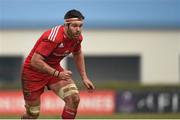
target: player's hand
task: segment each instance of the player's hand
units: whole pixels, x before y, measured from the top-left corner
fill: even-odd
[[[63,70],[65,71],[61,71],[58,77],[58,78],[63,79],[70,79],[72,75],[72,72],[68,70]]]
[[[95,87],[92,82],[88,79],[84,79],[83,82],[83,83],[90,92],[93,92],[91,91],[95,89]]]

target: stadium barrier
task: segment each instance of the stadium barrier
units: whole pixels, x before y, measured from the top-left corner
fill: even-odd
[[[180,112],[180,90],[171,90],[167,89],[167,90],[156,91],[150,90],[152,91],[145,90],[147,91],[127,91],[120,91],[117,93],[116,102],[116,112],[127,113],[138,113],[136,112],[143,113],[141,112],[148,113],[176,113]]]
[[[91,93],[86,92],[88,91],[80,91],[81,102],[80,102],[78,110],[78,114],[84,114],[82,115],[91,114],[106,114],[106,115],[114,113],[115,107],[115,92],[113,91],[105,91],[101,90],[100,92],[98,89],[98,91]],[[21,91],[0,91],[0,115],[20,115],[24,113],[25,112],[23,96]],[[41,97],[41,114],[44,115],[58,115],[62,112],[64,104],[64,102],[58,97],[53,93],[50,91],[46,91]]]
[[[92,93],[88,93],[87,91],[80,91],[81,102],[80,102],[78,110],[78,114],[83,115],[110,115],[116,112],[117,114],[118,112],[125,113],[159,113],[164,113],[168,112],[173,113],[179,113],[180,111],[180,90],[174,90],[152,91],[144,90],[146,91],[136,90],[124,90],[118,91],[108,90],[96,90],[96,91]],[[21,91],[0,91],[0,115],[20,115],[24,113],[25,112],[23,96]],[[64,102],[58,97],[53,93],[50,91],[46,91],[41,97],[41,114],[44,115],[59,115],[62,111],[64,106]]]

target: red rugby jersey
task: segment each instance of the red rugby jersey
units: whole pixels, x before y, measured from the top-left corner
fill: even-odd
[[[64,32],[64,27],[63,25],[61,26],[56,26],[51,29],[48,30],[44,32],[40,38],[38,40],[34,46],[30,53],[27,57],[24,63],[24,67],[29,69],[33,69],[30,66],[30,62],[32,57],[35,52],[40,54],[45,57],[45,62],[51,66],[55,68],[58,68],[60,65],[60,61],[66,56],[72,52],[76,52],[80,50],[81,48],[82,35],[78,36],[80,37],[76,39],[68,39]]]

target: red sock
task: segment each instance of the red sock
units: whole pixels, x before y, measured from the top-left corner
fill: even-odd
[[[77,111],[73,109],[69,108],[65,106],[62,114],[62,119],[75,119],[76,113]]]

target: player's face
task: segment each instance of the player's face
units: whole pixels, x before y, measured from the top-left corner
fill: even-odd
[[[67,29],[67,31],[68,35],[72,38],[76,38],[79,37],[82,31],[83,25],[83,21],[72,21],[69,25]]]

